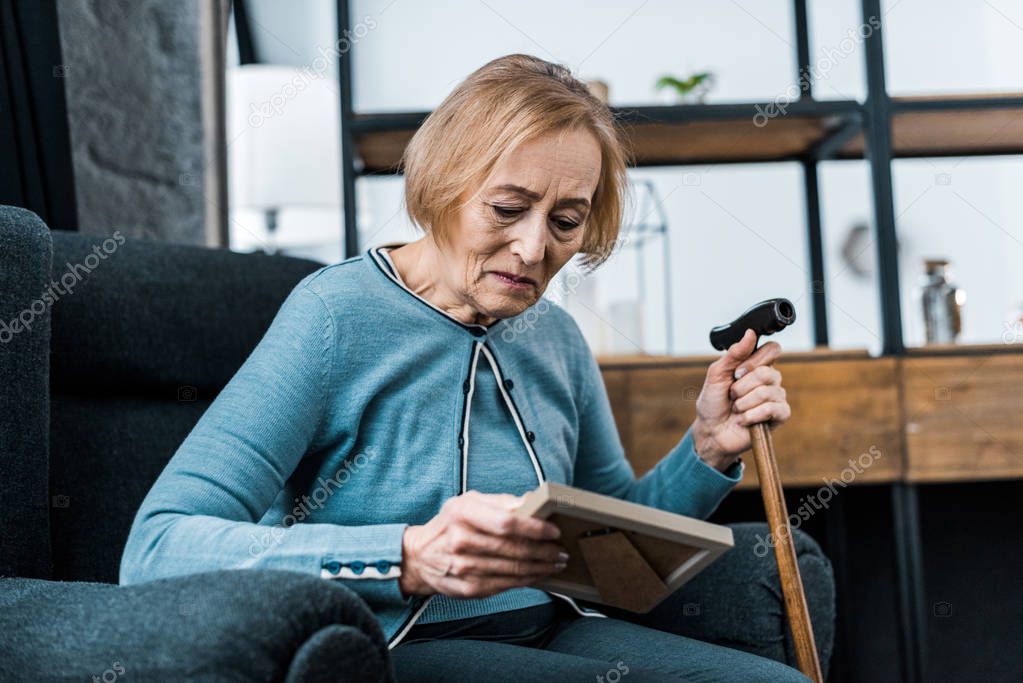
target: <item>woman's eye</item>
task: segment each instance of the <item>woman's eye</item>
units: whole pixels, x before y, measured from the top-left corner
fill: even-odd
[[[518,215],[523,211],[517,207],[505,206],[494,204],[492,207],[496,215],[502,218],[512,218]]]
[[[578,226],[579,224],[573,221],[565,219],[559,219],[554,222],[561,229],[567,231],[571,230]]]

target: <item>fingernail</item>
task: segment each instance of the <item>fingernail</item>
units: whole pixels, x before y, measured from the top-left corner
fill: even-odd
[[[735,371],[734,376],[736,380],[740,379],[749,371],[744,367],[740,367]]]
[[[565,563],[569,559],[569,555],[565,552],[559,552],[558,559],[559,563]]]
[[[549,525],[545,526],[544,535],[546,538],[553,539],[560,537],[560,530],[557,526],[552,524],[547,524]]]
[[[555,569],[556,571],[560,571],[564,570],[567,566],[567,564],[565,563],[556,563],[555,565]]]

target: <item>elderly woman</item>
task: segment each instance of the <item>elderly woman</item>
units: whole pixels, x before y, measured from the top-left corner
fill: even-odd
[[[742,477],[741,453],[750,447],[747,426],[764,420],[778,426],[791,416],[778,371],[771,366],[781,352],[776,342],[758,348],[752,331],[709,367],[693,424],[653,470],[637,480],[624,454],[598,366],[572,317],[542,296],[551,279],[576,255],[591,269],[609,257],[618,236],[627,179],[622,139],[609,110],[564,68],[530,56],[510,54],[482,66],[455,89],[418,129],[403,158],[407,212],[425,234],[414,242],[381,245],[310,274],[293,289],[260,343],[189,434],[142,503],[120,564],[122,584],[221,568],[276,568],[308,573],[348,585],[369,604],[388,640],[399,680],[539,680],[543,679],[596,680],[806,680],[782,661],[792,661],[778,588],[768,559],[752,552],[751,534],[736,532],[739,546],[648,615],[613,614],[531,586],[563,569],[567,558],[556,525],[513,513],[521,495],[545,481],[564,483],[689,516],[707,517]],[[822,650],[830,648],[830,575],[827,561],[807,536],[799,536],[801,559]]]

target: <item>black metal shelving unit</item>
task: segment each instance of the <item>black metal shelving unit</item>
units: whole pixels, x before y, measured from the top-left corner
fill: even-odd
[[[903,338],[891,166],[892,158],[1023,154],[1023,128],[1012,128],[1007,136],[986,138],[976,130],[989,129],[1002,113],[1023,119],[1023,96],[904,98],[890,98],[885,82],[882,9],[880,0],[860,0],[863,25],[876,26],[864,39],[867,94],[864,102],[814,100],[807,0],[793,0],[795,21],[797,80],[801,85],[800,97],[787,105],[785,113],[759,127],[753,124],[754,114],[767,110],[772,102],[611,108],[633,135],[637,167],[735,163],[799,162],[803,170],[810,295],[815,344],[828,346],[828,302],[820,209],[818,163],[829,160],[866,159],[870,169],[881,316],[883,355],[898,356],[907,353]],[[339,58],[345,258],[360,254],[356,219],[355,184],[360,177],[395,173],[400,150],[430,112],[360,113],[352,108],[352,51],[344,51]],[[926,680],[925,608],[919,513],[916,484],[891,484],[891,511],[894,524],[902,680],[914,682]],[[839,557],[846,555],[842,509],[838,506],[828,520],[829,543]],[[344,36],[351,26],[349,0],[337,0],[338,36]],[[739,144],[721,145],[717,150],[690,144],[706,139],[709,131],[722,139],[735,138]],[[840,600],[846,578],[836,566]],[[671,150],[672,139],[684,141]]]

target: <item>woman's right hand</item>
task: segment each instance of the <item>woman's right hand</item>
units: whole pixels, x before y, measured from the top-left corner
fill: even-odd
[[[461,598],[481,598],[515,587],[525,586],[543,577],[563,570],[568,557],[563,547],[553,541],[560,536],[560,530],[551,522],[514,513],[522,498],[506,494],[487,494],[470,491],[445,501],[439,513],[424,525],[406,527],[403,539],[403,561],[399,585],[404,596],[438,594]]]

